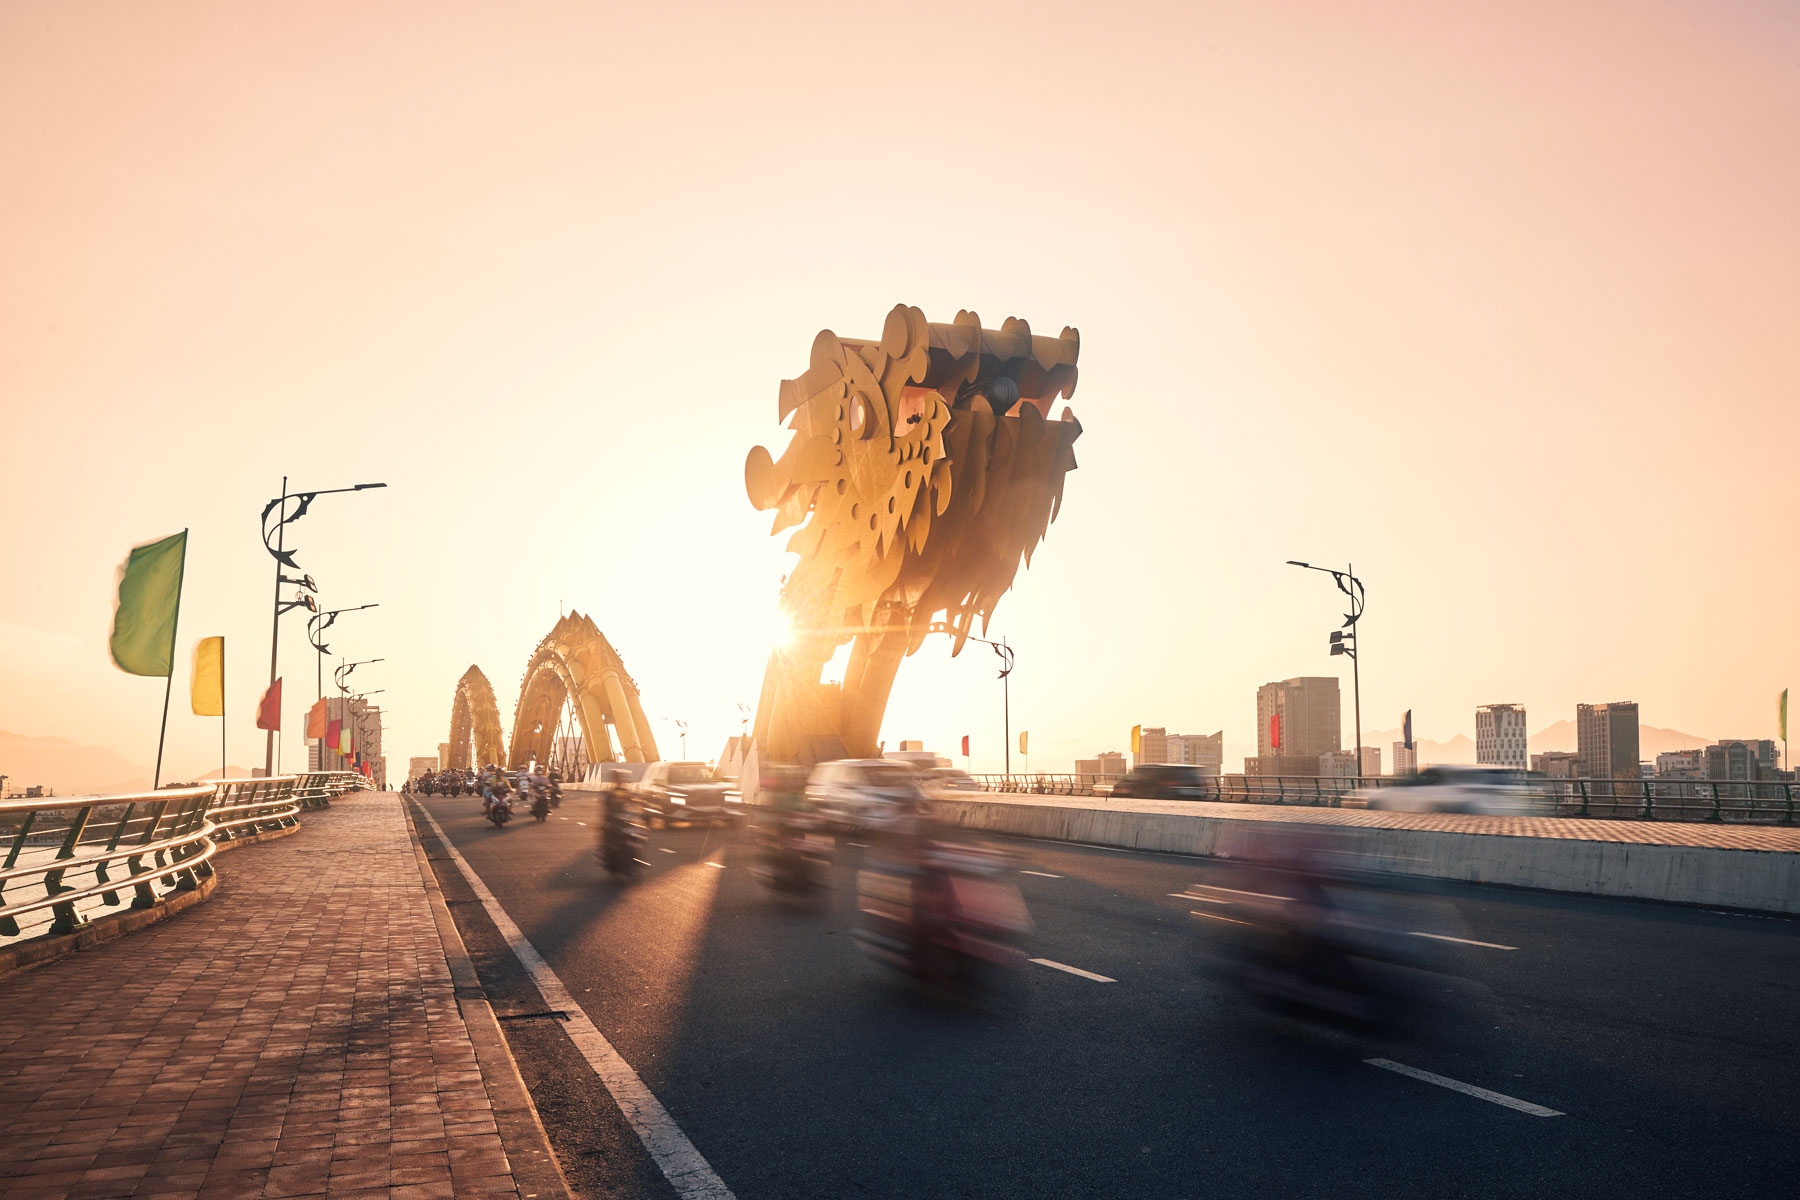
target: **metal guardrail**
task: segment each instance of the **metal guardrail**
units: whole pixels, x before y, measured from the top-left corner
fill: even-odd
[[[1644,820],[1681,820],[1720,823],[1793,825],[1800,816],[1800,783],[1784,780],[1736,781],[1653,779],[1572,779],[1533,777],[1520,789],[1532,815]],[[1349,794],[1363,790],[1406,786],[1410,777],[1326,777],[1229,775],[1202,779],[1198,800],[1336,807],[1362,803]],[[982,791],[1032,795],[1109,797],[1123,777],[1079,774],[985,774],[971,776]]]
[[[323,807],[333,797],[369,784],[350,771],[240,780],[107,796],[20,798],[0,801],[0,940],[10,943],[30,938],[70,933],[110,909],[148,909],[172,893],[192,890],[213,872],[212,860],[222,844],[298,823],[300,807]]]

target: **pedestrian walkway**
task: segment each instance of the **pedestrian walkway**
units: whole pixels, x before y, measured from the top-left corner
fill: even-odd
[[[1494,816],[1436,813],[1414,813],[1291,805],[1197,801],[1110,800],[1097,797],[1042,796],[1010,793],[956,793],[956,801],[989,802],[1114,812],[1136,812],[1209,817],[1222,819],[1300,823],[1639,844],[1800,852],[1800,827],[1732,825],[1695,822],[1621,820],[1544,816]]]
[[[517,1078],[500,1078],[459,1007],[446,951],[397,795],[362,792],[303,815],[300,833],[218,857],[219,889],[204,903],[140,932],[0,981],[0,1197],[57,1197],[527,1197],[538,1193],[519,1186],[496,1115]]]

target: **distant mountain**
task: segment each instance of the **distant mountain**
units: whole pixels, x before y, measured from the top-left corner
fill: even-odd
[[[1653,761],[1658,754],[1700,748],[1713,743],[1716,739],[1648,725],[1639,725],[1640,761]],[[1476,743],[1467,735],[1459,734],[1445,742],[1422,738],[1414,739],[1420,754],[1420,765],[1441,764],[1473,764],[1476,760]],[[1529,736],[1527,746],[1530,754],[1558,751],[1571,752],[1577,750],[1577,734],[1574,720],[1561,720]],[[1398,728],[1364,733],[1365,744],[1382,748],[1384,770],[1392,772],[1392,744],[1402,738]]]
[[[58,795],[104,794],[149,789],[153,771],[107,748],[79,744],[60,737],[31,737],[0,731],[0,773],[9,777],[7,791],[22,793],[30,786],[45,786]]]
[[[1446,764],[1473,764],[1476,758],[1476,747],[1474,741],[1466,735],[1459,734],[1444,742],[1415,736],[1415,746],[1419,753],[1419,765]],[[1392,745],[1402,739],[1401,729],[1365,731],[1364,744],[1382,749],[1382,763],[1384,772],[1391,773],[1393,769]]]

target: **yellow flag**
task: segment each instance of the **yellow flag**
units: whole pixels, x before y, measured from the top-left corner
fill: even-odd
[[[1019,736],[1019,752],[1023,755],[1028,753],[1028,732],[1022,730]]]
[[[1142,728],[1141,724],[1132,726],[1130,738],[1130,750],[1134,755],[1141,753]]]
[[[223,689],[224,679],[224,637],[216,636],[201,639],[195,644],[191,689],[191,705],[193,714],[207,716],[224,715]]]

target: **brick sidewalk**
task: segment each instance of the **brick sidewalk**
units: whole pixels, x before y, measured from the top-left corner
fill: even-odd
[[[33,1197],[519,1197],[396,795],[367,793],[338,799],[330,810],[305,812],[299,834],[219,856],[219,888],[208,902],[144,930],[0,982],[0,1197]]]
[[[1800,852],[1800,828],[1535,816],[1487,816],[1438,813],[1412,813],[1290,805],[1196,801],[1107,800],[1095,797],[1042,796],[1006,793],[956,793],[955,801],[984,801],[1112,811],[1188,815],[1227,819],[1304,823],[1643,844]]]

